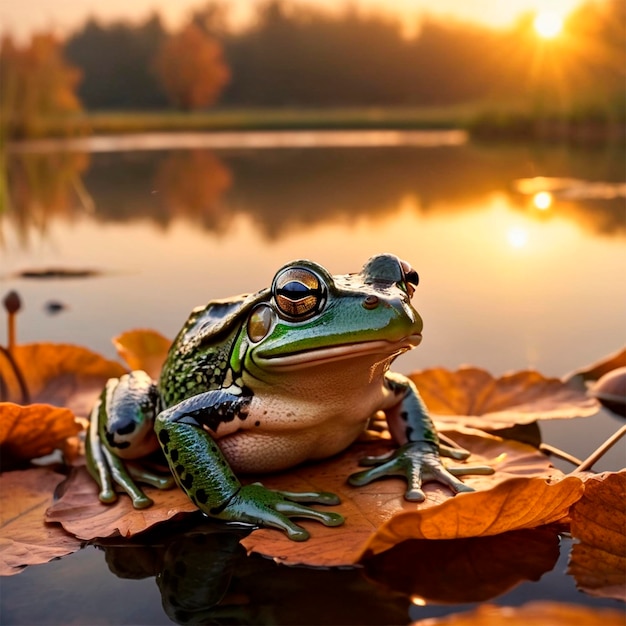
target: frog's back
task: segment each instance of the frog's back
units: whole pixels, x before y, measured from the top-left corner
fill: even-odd
[[[171,346],[159,380],[159,390],[165,406],[171,406],[186,398],[208,391],[221,388],[230,368],[230,355],[235,341],[251,307],[265,297],[267,290],[250,295],[245,295],[223,300],[209,302],[206,306],[194,309]]]

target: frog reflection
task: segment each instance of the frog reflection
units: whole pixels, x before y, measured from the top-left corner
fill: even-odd
[[[372,624],[407,623],[410,603],[409,595],[386,590],[381,586],[366,579],[361,568],[329,570],[285,567],[260,557],[249,557],[239,542],[242,533],[218,528],[204,522],[179,534],[170,531],[159,536],[150,535],[156,545],[120,544],[104,547],[107,563],[111,571],[122,578],[146,578],[154,576],[161,593],[163,608],[170,619],[178,624],[253,624],[300,623],[303,613],[313,623],[346,623]]]

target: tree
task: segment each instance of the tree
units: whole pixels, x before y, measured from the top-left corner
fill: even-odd
[[[76,90],[81,77],[80,71],[68,64],[64,59],[62,46],[51,33],[35,34],[28,45],[20,47],[8,36],[3,38],[0,49],[0,120],[2,127],[2,135],[14,138],[36,136],[41,124],[47,118],[81,110],[81,104],[76,94]]]
[[[83,71],[84,77],[79,93],[86,107],[92,109],[139,109],[162,108],[168,103],[150,66],[157,52],[168,36],[158,15],[154,14],[141,23],[116,22],[104,25],[92,18],[77,32],[68,39],[66,49],[68,59]]]
[[[221,46],[218,42],[203,32],[199,27],[192,23],[187,26],[179,33],[166,40],[156,56],[155,69],[163,87],[171,102],[176,106],[185,110],[190,110],[202,108],[215,102],[230,78],[230,71],[223,59]]]

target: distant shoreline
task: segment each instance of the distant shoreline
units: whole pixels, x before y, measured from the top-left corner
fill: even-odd
[[[15,144],[34,140],[156,133],[271,131],[466,131],[471,138],[483,141],[498,140],[592,143],[623,141],[626,136],[626,126],[623,119],[616,120],[594,114],[582,115],[553,114],[544,116],[518,111],[490,110],[485,106],[467,104],[447,107],[357,108],[302,109],[291,108],[251,109],[216,109],[202,112],[162,111],[122,111],[86,112],[69,116],[39,120],[31,123],[27,134],[13,131],[11,141]]]

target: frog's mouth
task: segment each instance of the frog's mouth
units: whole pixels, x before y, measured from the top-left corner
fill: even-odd
[[[416,333],[396,341],[380,340],[374,340],[306,350],[285,355],[273,356],[265,356],[257,354],[255,360],[263,362],[263,366],[275,370],[289,370],[305,368],[343,360],[379,355],[388,358],[397,356],[419,345],[422,339],[422,334]]]

